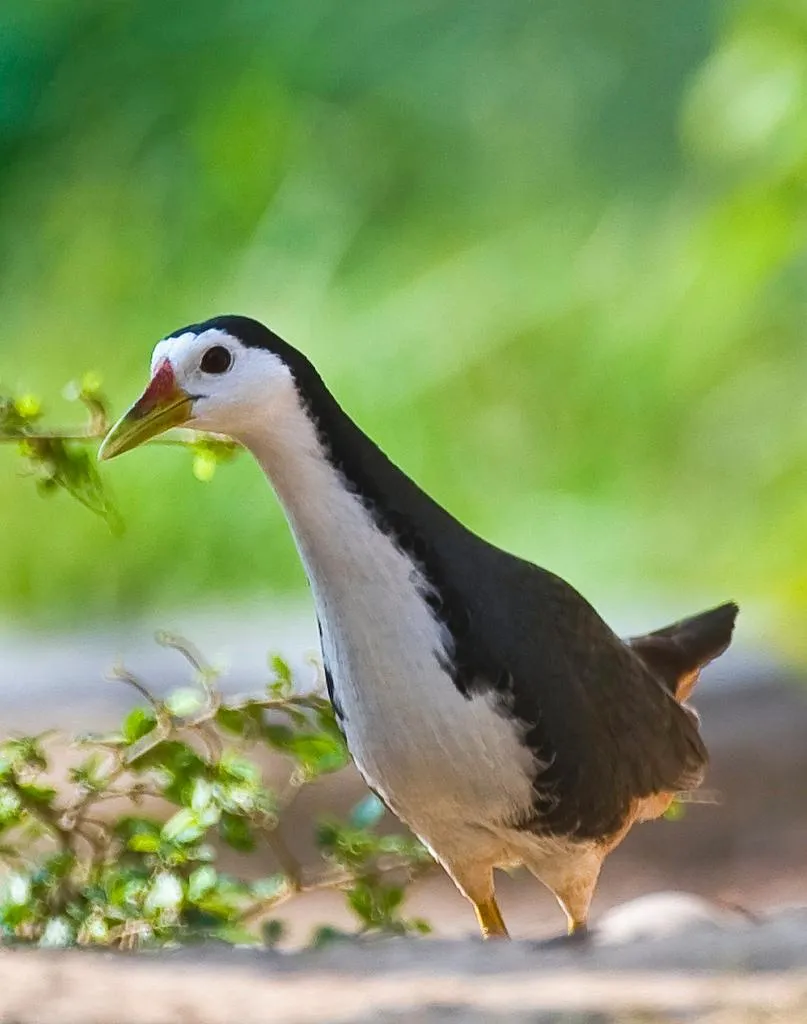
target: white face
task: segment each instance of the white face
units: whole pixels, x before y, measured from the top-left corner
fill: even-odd
[[[151,368],[153,375],[166,360],[170,362],[178,385],[193,398],[192,416],[187,423],[189,427],[230,436],[237,440],[244,440],[257,423],[265,423],[286,407],[289,400],[298,401],[291,370],[277,355],[262,349],[246,347],[236,338],[221,329],[210,329],[200,334],[189,332],[160,341],[153,352]]]

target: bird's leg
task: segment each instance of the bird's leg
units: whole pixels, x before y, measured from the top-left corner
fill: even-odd
[[[508,932],[495,898],[492,867],[475,864],[471,865],[465,864],[459,867],[455,864],[444,865],[457,886],[473,906],[482,936],[485,940],[496,938],[509,938]]]
[[[502,938],[509,938],[509,934],[496,901],[495,896],[491,896],[479,903],[472,901],[483,939]]]
[[[534,859],[525,860],[525,866],[553,892],[567,918],[567,932],[570,937],[583,938],[587,935],[589,907],[595,890],[605,851],[592,846],[569,847],[548,852],[540,850]]]
[[[588,932],[588,915],[599,872],[599,864],[595,873],[589,874],[582,873],[576,878],[572,879],[553,891],[567,918],[567,936],[581,939],[585,938]]]

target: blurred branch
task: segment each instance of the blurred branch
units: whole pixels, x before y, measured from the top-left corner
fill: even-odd
[[[106,483],[102,480],[96,461],[85,447],[100,442],[108,432],[111,422],[107,403],[101,392],[100,378],[87,374],[80,384],[72,384],[64,391],[68,400],[79,401],[87,411],[87,424],[83,427],[59,430],[39,428],[43,412],[42,402],[37,396],[29,394],[14,397],[0,396],[0,443],[15,443],[26,462],[28,474],[33,477],[41,495],[49,495],[60,489],[66,491],[87,508],[104,518],[113,530],[120,531],[122,521]],[[238,446],[226,439],[184,430],[153,439],[150,444],[186,448],[193,455],[193,474],[201,481],[211,481],[219,464],[233,459]]]
[[[306,870],[287,843],[282,830],[284,812],[305,785],[348,764],[347,750],[330,706],[318,690],[297,694],[287,663],[274,657],[266,693],[226,703],[215,686],[215,668],[194,645],[173,634],[158,634],[157,641],[181,654],[192,668],[192,684],[160,698],[130,670],[118,666],[110,677],[131,687],[147,703],[131,709],[115,734],[78,739],[82,758],[55,787],[44,735],[0,743],[0,858],[10,865],[7,882],[0,889],[0,930],[11,939],[49,945],[91,944],[114,945],[161,944],[203,934],[235,942],[260,942],[250,927],[300,892],[339,889],[359,921],[358,932],[423,932],[428,926],[401,916],[405,885],[433,863],[414,837],[376,833],[385,808],[369,794],[345,821],[318,822],[315,836],[323,864]],[[269,847],[279,873],[252,883],[221,875],[214,866],[216,840],[243,854]],[[245,753],[259,743],[290,761],[289,779],[278,794],[264,784],[259,767]],[[263,941],[274,944],[283,933],[283,923],[273,918],[262,925]],[[139,808],[146,797],[172,809],[168,817],[147,815]],[[100,810],[112,801],[124,802],[119,812],[108,817]],[[316,933],[315,943],[338,934],[326,926]]]

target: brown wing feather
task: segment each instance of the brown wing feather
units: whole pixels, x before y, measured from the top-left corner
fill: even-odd
[[[662,680],[678,701],[686,700],[697,682],[701,669],[724,652],[730,644],[738,609],[735,603],[726,603],[716,608],[682,620],[660,630],[626,641],[652,671]]]

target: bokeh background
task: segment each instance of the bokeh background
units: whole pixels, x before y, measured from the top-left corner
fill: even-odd
[[[699,690],[722,808],[693,808],[683,822],[637,829],[605,872],[603,902],[673,884],[751,906],[807,896],[803,867],[807,828],[807,705],[801,665],[807,658],[807,8],[806,0],[436,0],[279,3],[251,0],[174,5],[158,0],[3,0],[0,23],[0,391],[42,397],[52,425],[76,423],[81,413],[61,396],[67,381],[98,373],[116,411],[140,393],[155,341],[177,327],[224,311],[256,315],[311,356],[344,406],[402,467],[477,532],[569,578],[619,629],[648,628],[731,597],[743,607],[737,645]],[[156,687],[171,681],[168,663],[146,653],[151,626],[186,624],[211,656],[247,653],[259,677],[268,647],[292,656],[315,638],[301,569],[280,511],[251,459],[241,457],[203,484],[183,450],[152,446],[102,468],[127,526],[121,537],[63,493],[42,501],[11,445],[0,445],[0,685],[4,726],[86,721],[108,662],[123,651]],[[536,885],[505,881],[504,906],[522,931],[560,924],[548,898],[536,916]],[[427,917],[443,898],[459,934],[474,926],[444,878],[415,897]],[[363,791],[356,779],[324,790],[324,806],[347,805]]]
[[[52,423],[74,422],[77,412],[58,397],[67,380],[96,370],[118,410],[143,386],[152,344],[171,329],[222,311],[241,311],[264,319],[313,358],[345,406],[399,463],[459,517],[494,540],[562,573],[600,605],[668,604],[673,612],[732,596],[755,608],[767,636],[793,653],[807,653],[800,622],[807,608],[807,429],[805,315],[807,252],[807,7],[803,0],[529,1],[270,4],[262,0],[198,1],[192,9],[151,0],[115,3],[5,0],[0,13],[0,388],[44,396]],[[19,472],[14,451],[0,453],[0,605],[3,615],[44,625],[137,615],[144,609],[302,591],[303,577],[280,514],[248,459],[226,468],[211,487],[195,481],[181,452],[142,451],[104,470],[127,522],[121,539],[65,496],[45,504]]]

